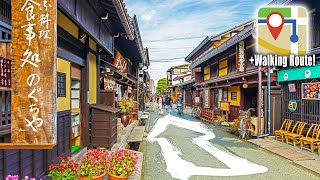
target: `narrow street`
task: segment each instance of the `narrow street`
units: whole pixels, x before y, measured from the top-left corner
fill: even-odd
[[[319,178],[318,176],[309,172],[302,168],[295,165],[288,160],[260,148],[248,142],[246,142],[218,127],[211,125],[207,125],[192,117],[185,114],[181,117],[174,111],[167,115],[158,115],[157,109],[154,113],[150,113],[149,132],[147,137],[145,150],[144,179],[148,180],[181,179],[205,180],[206,179],[306,179],[310,180]]]

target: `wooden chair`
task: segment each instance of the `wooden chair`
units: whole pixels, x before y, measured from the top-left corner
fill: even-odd
[[[318,154],[320,157],[320,141],[318,144]]]
[[[318,124],[312,124],[312,125],[309,129],[305,137],[300,138],[300,146],[301,150],[307,143],[308,145],[309,143],[310,147],[311,152],[314,152],[314,145],[316,145],[316,143],[320,142],[319,135],[320,137],[320,125]]]
[[[275,135],[275,139],[278,140],[278,137],[281,137],[281,141],[283,142],[285,138],[284,139],[284,134],[286,133],[290,133],[290,128],[293,121],[294,120],[287,119],[286,118],[282,124],[280,129],[275,131],[274,133]]]
[[[284,134],[286,139],[286,143],[289,144],[289,139],[292,139],[294,147],[295,145],[296,147],[296,141],[300,139],[303,135],[301,135],[306,124],[305,122],[297,121],[295,124],[295,125],[290,133],[288,133]]]

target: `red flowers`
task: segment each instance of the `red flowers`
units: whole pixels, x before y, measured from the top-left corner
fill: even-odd
[[[65,159],[64,160],[63,156],[59,156],[60,164],[53,164],[49,165],[49,169],[50,171],[49,176],[53,179],[77,179],[79,176],[77,172],[78,164],[73,161],[70,157],[68,157]]]

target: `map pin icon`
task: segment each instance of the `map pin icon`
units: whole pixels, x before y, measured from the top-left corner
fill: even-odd
[[[275,40],[277,39],[283,27],[284,23],[284,18],[282,14],[278,12],[273,12],[269,14],[266,21],[267,23],[268,28],[272,35]]]

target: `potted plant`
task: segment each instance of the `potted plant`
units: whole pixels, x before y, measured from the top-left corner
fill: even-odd
[[[133,107],[134,103],[132,99],[122,98],[119,102],[119,108],[121,109],[120,114],[121,122],[125,128],[129,123],[129,116],[128,116],[132,107]]]
[[[114,151],[113,151],[108,158],[107,163],[109,179],[112,180],[126,180],[137,168],[136,166],[138,157],[137,154],[126,149],[118,149]]]
[[[106,161],[108,154],[107,150],[97,149],[91,149],[85,154],[86,155],[79,158],[80,164],[79,175],[80,173],[81,180],[102,180],[103,178],[106,174]]]
[[[79,179],[78,168],[79,165],[73,160],[69,157],[68,156],[65,160],[62,156],[59,157],[60,163],[61,164],[53,164],[49,165],[49,176],[53,179],[59,179],[70,180]]]

